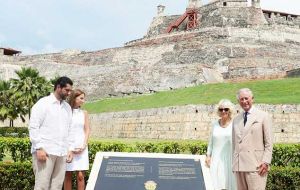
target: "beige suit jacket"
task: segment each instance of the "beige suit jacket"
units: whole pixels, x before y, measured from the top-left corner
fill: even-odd
[[[245,127],[243,123],[244,119],[244,112],[237,115],[233,122],[232,144],[233,146],[233,171],[250,172],[258,171],[258,168],[261,163],[271,163],[273,146],[272,139],[272,133],[271,126],[272,124],[270,116],[266,113],[254,107],[253,106],[248,117],[246,125]]]

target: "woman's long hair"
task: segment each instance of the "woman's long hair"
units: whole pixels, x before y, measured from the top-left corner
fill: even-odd
[[[83,94],[85,95],[85,94],[82,90],[78,89],[76,89],[72,91],[68,99],[68,103],[69,103],[72,109],[74,109],[75,105],[75,101],[77,97]]]

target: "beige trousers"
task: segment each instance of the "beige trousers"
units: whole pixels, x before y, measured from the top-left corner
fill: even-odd
[[[265,190],[267,179],[267,175],[263,176],[261,176],[257,173],[259,172],[235,172],[237,183],[237,189],[240,190]]]
[[[60,156],[48,155],[47,159],[45,162],[41,162],[37,160],[36,152],[32,154],[33,160],[33,169],[35,177],[35,183],[34,190],[61,190],[64,180],[66,168],[66,156]]]

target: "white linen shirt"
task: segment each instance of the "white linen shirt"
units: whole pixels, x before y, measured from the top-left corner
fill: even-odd
[[[72,116],[72,110],[69,104],[65,101],[59,101],[52,92],[50,95],[42,98],[32,107],[30,120],[29,125],[29,134],[32,145],[31,149],[31,153],[35,153],[36,149],[43,148],[47,154],[58,156],[63,156],[67,155],[68,150],[73,150],[72,146],[74,139],[74,137],[71,126]]]

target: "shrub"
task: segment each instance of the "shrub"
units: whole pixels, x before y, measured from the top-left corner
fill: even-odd
[[[0,127],[0,137],[27,137],[29,136],[29,132],[27,127]]]
[[[274,146],[272,160],[272,165],[277,166],[283,166],[300,167],[300,144],[298,143],[296,144],[275,144]]]
[[[191,154],[206,154],[207,144],[208,143],[200,141],[170,141],[148,142],[142,142],[127,143],[116,141],[112,142],[104,141],[89,141],[89,155],[90,163],[92,163],[97,152],[145,152],[154,153]],[[31,160],[30,145],[29,138],[6,138],[0,137],[0,161],[3,160],[4,153],[10,154],[14,162],[15,161],[22,161]],[[272,164],[274,166],[283,166],[300,167],[300,143],[296,144],[274,144]]]
[[[4,143],[2,139],[0,139],[0,161],[2,161],[5,155],[5,148],[6,144]]]
[[[13,161],[17,162],[18,161],[24,161],[31,160],[31,146],[30,142],[28,138],[0,138],[0,161],[2,161],[6,153],[10,155]]]
[[[34,185],[34,176],[31,162],[24,162],[6,163],[0,162],[0,189],[4,189],[25,190],[32,190]]]
[[[28,190],[33,189],[34,183],[34,176],[32,168],[32,164],[29,162],[22,162],[6,163],[0,162],[0,189]],[[286,167],[277,167],[272,167],[268,176],[267,186],[267,190],[296,190],[300,189],[300,168]],[[76,184],[75,179],[75,175],[73,175],[73,184]],[[87,182],[88,176],[90,171],[88,171],[85,179]]]
[[[291,167],[277,167],[273,166],[275,167],[271,167],[271,170],[268,176],[267,185],[267,190],[299,190],[300,188],[300,169],[299,167],[295,168]]]

